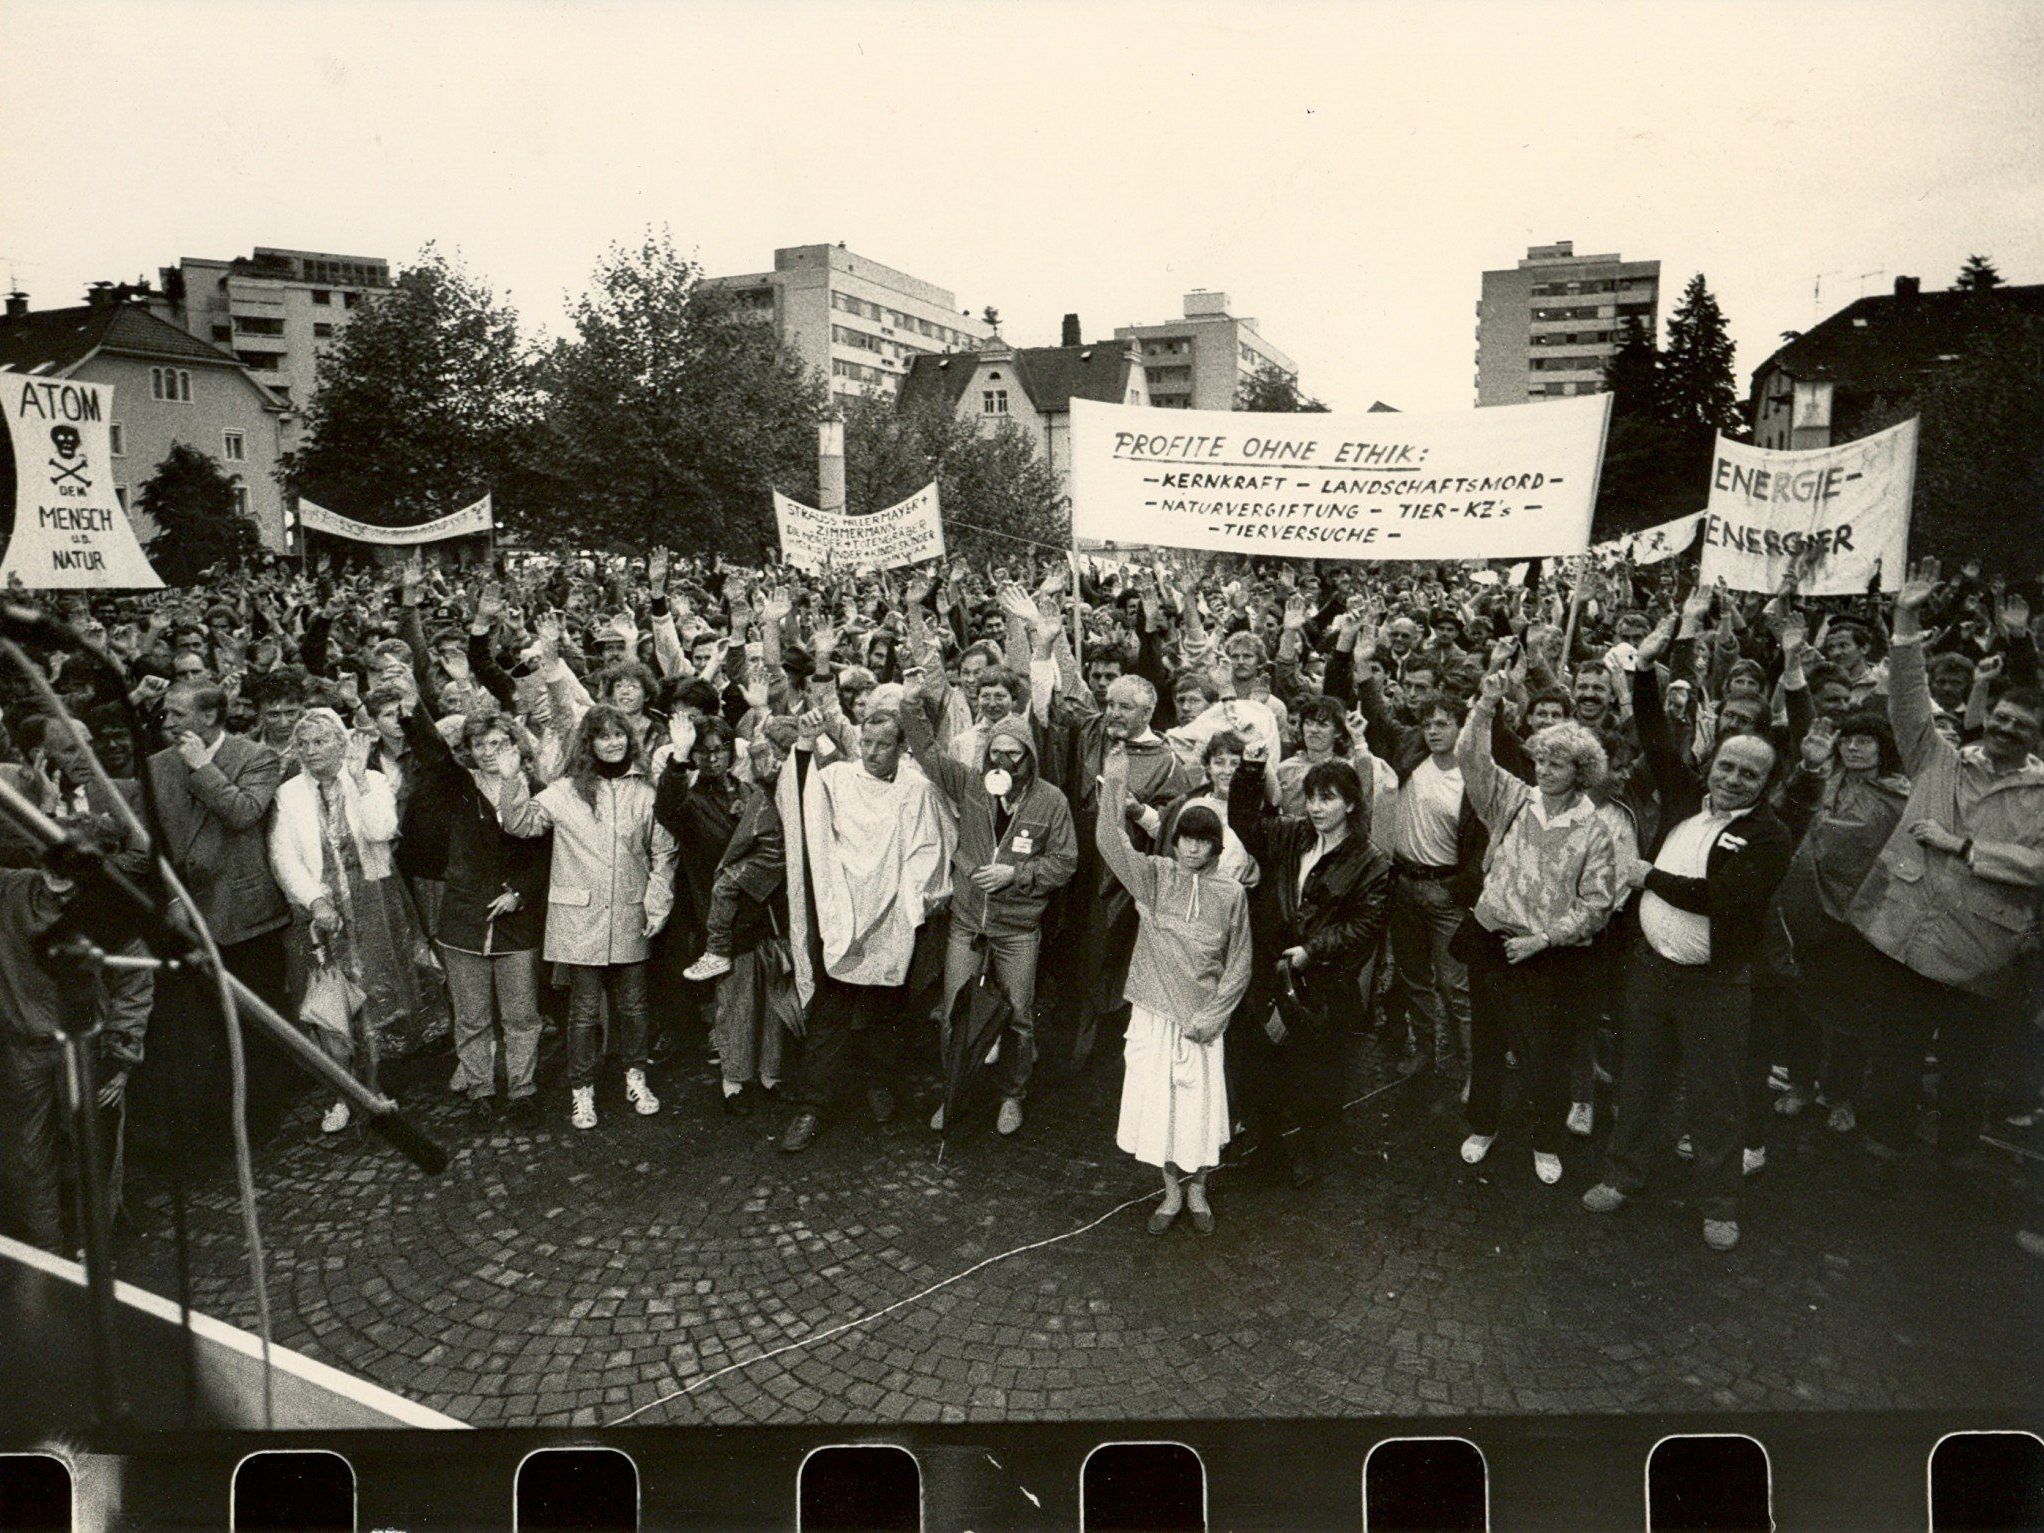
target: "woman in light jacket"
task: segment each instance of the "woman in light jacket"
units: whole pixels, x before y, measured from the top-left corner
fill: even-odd
[[[1185,1208],[1200,1234],[1212,1233],[1213,1216],[1206,1197],[1206,1178],[1228,1138],[1230,1122],[1221,1037],[1251,978],[1251,951],[1247,893],[1239,881],[1218,871],[1224,829],[1213,809],[1197,804],[1180,815],[1169,857],[1139,855],[1127,837],[1129,756],[1117,746],[1104,759],[1095,838],[1103,861],[1130,894],[1140,918],[1125,993],[1133,1008],[1128,1028],[1117,1144],[1141,1162],[1162,1168],[1165,1197],[1147,1225],[1151,1235],[1162,1235]]]
[[[416,1038],[429,1011],[413,958],[422,941],[403,883],[394,873],[391,848],[399,829],[394,797],[387,777],[366,767],[369,738],[352,734],[332,709],[314,708],[301,717],[290,742],[304,769],[279,786],[269,841],[272,869],[294,915],[289,940],[294,995],[304,997],[309,982],[333,983],[338,997],[351,986],[362,992],[359,1008],[320,1008],[329,1025],[315,1025],[316,1036],[331,1057],[373,1084],[379,1058]],[[321,1121],[324,1133],[340,1133],[351,1121],[346,1101],[337,1101]],[[351,1010],[343,1032],[340,1015]]]
[[[665,925],[674,900],[675,841],[654,819],[655,789],[647,777],[627,718],[612,706],[598,704],[583,714],[576,727],[563,775],[534,797],[516,753],[500,755],[499,821],[513,835],[532,838],[553,832],[543,957],[570,973],[569,1062],[573,1127],[586,1130],[596,1125],[594,1090],[602,999],[607,994],[625,1064],[625,1093],[640,1115],[658,1113],[660,1104],[646,1080],[649,1044],[647,966],[650,939]]]

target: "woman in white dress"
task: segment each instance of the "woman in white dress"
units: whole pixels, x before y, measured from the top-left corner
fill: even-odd
[[[1178,817],[1168,857],[1137,854],[1127,837],[1129,759],[1118,746],[1104,760],[1096,835],[1101,858],[1131,895],[1141,918],[1124,996],[1133,1007],[1128,1029],[1117,1144],[1141,1162],[1162,1168],[1165,1196],[1147,1226],[1152,1235],[1162,1235],[1185,1209],[1199,1233],[1212,1233],[1213,1219],[1205,1180],[1228,1138],[1230,1121],[1223,1062],[1222,1033],[1251,980],[1251,941],[1245,888],[1218,868],[1224,826],[1209,806],[1193,805]]]

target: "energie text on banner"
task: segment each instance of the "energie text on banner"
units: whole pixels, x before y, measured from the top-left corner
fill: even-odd
[[[1897,591],[1904,577],[1919,424],[1913,419],[1874,435],[1833,447],[1802,451],[1773,451],[1719,438],[1714,456],[1700,575],[1707,584],[1722,578],[1730,590],[1776,590],[1799,555],[1806,563],[1799,589],[1812,596],[1853,595],[1870,589],[1878,568],[1880,589]]]

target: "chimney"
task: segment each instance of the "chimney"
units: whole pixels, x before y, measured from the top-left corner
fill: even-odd
[[[1068,313],[1063,316],[1061,343],[1063,347],[1074,347],[1083,345],[1080,318],[1077,313]]]
[[[1894,283],[1894,296],[1899,302],[1906,303],[1916,300],[1920,295],[1920,278],[1913,276],[1896,276]]]
[[[111,306],[120,302],[120,297],[112,281],[100,280],[92,283],[85,294],[88,305],[95,308]]]
[[[29,302],[27,293],[16,290],[6,295],[5,308],[6,317],[13,318],[25,316],[29,311]]]

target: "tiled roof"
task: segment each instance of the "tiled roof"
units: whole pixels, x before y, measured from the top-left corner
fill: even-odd
[[[1870,389],[1905,384],[1916,374],[1968,351],[1972,333],[1984,318],[2012,313],[2044,319],[2044,284],[1998,288],[1989,292],[1947,291],[1863,297],[1776,351],[1755,372],[1755,381],[1772,369],[1804,381],[1828,381],[1850,388]]]
[[[98,349],[240,367],[236,357],[153,315],[138,305],[76,306],[0,318],[0,365],[26,372],[46,365],[51,372],[70,367]]]
[[[898,394],[899,408],[910,409],[931,402],[953,409],[983,363],[998,365],[1005,359],[1039,414],[1069,411],[1072,397],[1119,403],[1127,398],[1132,365],[1123,344],[1107,343],[1093,346],[1018,348],[1007,352],[979,351],[917,356]]]

